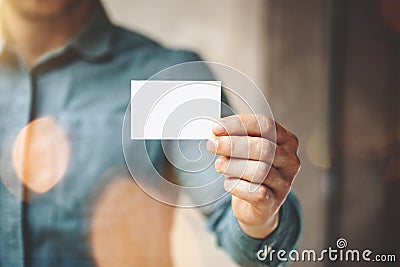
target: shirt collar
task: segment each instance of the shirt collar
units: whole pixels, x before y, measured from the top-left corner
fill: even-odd
[[[87,22],[79,32],[71,39],[67,45],[73,48],[85,58],[89,60],[94,60],[102,58],[109,55],[111,51],[111,44],[113,33],[113,29],[114,27],[110,21],[105,11],[103,6],[99,3],[98,7],[96,8],[95,13]]]

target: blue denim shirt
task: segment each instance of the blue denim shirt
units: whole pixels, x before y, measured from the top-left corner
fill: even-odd
[[[89,239],[91,227],[91,203],[94,196],[101,194],[101,184],[108,183],[115,175],[105,175],[111,169],[126,170],[121,141],[121,132],[124,114],[130,98],[130,79],[145,80],[158,71],[178,63],[200,60],[193,52],[168,49],[141,35],[111,24],[102,7],[99,8],[82,30],[64,46],[45,55],[33,69],[29,70],[15,51],[5,40],[1,42],[0,67],[0,178],[0,267],[37,266],[96,266]],[[63,129],[67,136],[70,154],[67,169],[61,180],[48,191],[36,195],[23,186],[16,174],[13,162],[13,145],[19,132],[33,119],[51,117]],[[301,232],[301,214],[299,205],[294,195],[290,194],[282,208],[278,228],[265,240],[251,238],[241,230],[232,212],[229,194],[211,206],[200,209],[207,216],[207,226],[216,234],[218,244],[236,261],[243,266],[278,265],[278,260],[271,263],[258,261],[256,253],[266,245],[273,248],[290,250],[296,246]],[[162,153],[159,142],[149,143],[154,154]],[[27,196],[31,201],[21,201]],[[143,156],[137,155],[138,161]]]

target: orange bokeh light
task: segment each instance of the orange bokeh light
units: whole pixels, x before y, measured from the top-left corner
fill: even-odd
[[[34,120],[23,128],[18,135],[14,143],[12,151],[13,166],[18,177],[27,188],[37,193],[42,193],[46,192],[55,186],[61,179],[65,173],[68,165],[70,154],[68,139],[61,127],[50,117],[45,117]]]
[[[170,243],[170,232],[172,224],[173,208],[157,201],[153,199],[141,190],[131,178],[127,177],[117,177],[112,180],[100,195],[94,207],[91,228],[91,244],[95,261],[99,267],[126,266],[154,267],[163,266],[172,266]]]

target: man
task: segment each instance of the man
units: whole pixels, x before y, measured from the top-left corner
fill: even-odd
[[[200,59],[192,52],[169,50],[142,36],[115,26],[110,23],[100,3],[95,0],[4,0],[2,8],[2,26],[3,38],[0,57],[0,113],[1,137],[0,237],[0,266],[105,266],[143,248],[135,247],[122,247],[129,254],[113,255],[113,247],[120,245],[111,232],[105,239],[104,230],[97,222],[113,224],[113,211],[133,204],[128,202],[103,206],[110,199],[118,198],[120,194],[110,194],[103,186],[110,184],[120,173],[107,174],[115,167],[124,165],[121,143],[122,122],[129,95],[129,81],[133,79],[145,80],[158,71],[175,64]],[[218,243],[242,266],[277,265],[279,261],[259,261],[256,253],[266,245],[277,249],[290,249],[297,245],[301,228],[300,208],[290,191],[292,182],[300,167],[297,155],[298,141],[292,133],[276,123],[277,139],[275,144],[269,140],[274,122],[262,115],[236,115],[225,118],[213,128],[215,137],[206,144],[209,151],[221,156],[215,163],[215,169],[226,176],[225,187],[230,189],[231,196],[215,203],[206,213],[209,227],[217,234]],[[267,178],[255,192],[248,191],[252,178]],[[124,214],[141,214],[140,206],[147,202],[144,198],[132,211],[126,210]],[[265,155],[274,148],[276,152],[272,162],[268,162]],[[148,256],[138,266],[152,265]],[[153,145],[152,152],[162,153],[160,145]],[[133,227],[145,230],[148,226],[144,220],[142,225]],[[165,266],[170,264],[159,258],[158,265]],[[107,230],[116,233],[122,228],[114,227]],[[153,234],[160,239],[165,239],[162,232]],[[247,163],[245,171],[240,167]],[[232,183],[238,184],[232,189]]]

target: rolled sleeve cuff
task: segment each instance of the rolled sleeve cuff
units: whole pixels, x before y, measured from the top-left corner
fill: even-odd
[[[225,248],[232,258],[242,266],[280,266],[286,263],[272,257],[272,262],[269,257],[264,257],[267,259],[259,259],[257,255],[259,251],[268,248],[267,251],[276,250],[274,251],[284,250],[287,252],[297,247],[301,235],[302,223],[302,216],[299,203],[293,194],[290,194],[281,209],[280,218],[278,228],[265,239],[259,239],[253,238],[244,233],[239,224],[231,209],[227,210],[226,218],[227,222],[225,232],[227,239],[220,239],[221,246]]]

